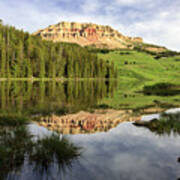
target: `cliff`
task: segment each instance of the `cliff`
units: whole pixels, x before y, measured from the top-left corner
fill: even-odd
[[[66,22],[62,22],[55,25],[50,25],[50,26],[46,28],[33,33],[33,35],[37,35],[42,37],[43,39],[47,40],[51,40],[55,42],[63,42],[76,43],[82,46],[88,46],[93,45],[98,48],[107,48],[111,49],[118,48],[127,48],[132,49],[136,43],[143,43],[143,39],[139,37],[131,37],[125,36],[120,33],[109,26],[106,26],[89,23],[84,23]]]

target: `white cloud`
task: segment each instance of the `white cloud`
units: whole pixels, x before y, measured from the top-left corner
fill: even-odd
[[[58,0],[50,1],[44,0],[44,4],[39,0],[31,0],[33,1],[26,0],[22,1],[18,0],[15,1],[7,0],[5,1],[0,1],[0,19],[3,19],[5,23],[16,26],[18,28],[23,29],[26,31],[33,32],[48,25],[57,23],[60,21],[68,21],[87,22],[91,22],[106,25],[110,25],[114,28],[118,30],[126,35],[137,36],[141,36],[147,41],[151,43],[157,44],[164,45],[171,49],[180,50],[179,44],[180,40],[180,3],[176,0],[172,2],[160,0],[153,1],[147,0],[115,0],[111,2],[104,0],[91,0],[77,1],[77,4],[71,0]],[[62,3],[68,3],[68,6],[65,8]],[[73,5],[78,8],[72,9]]]
[[[140,3],[144,3],[145,1],[149,1],[147,0],[116,0],[116,3],[123,5],[130,5]]]
[[[101,6],[101,2],[100,4],[99,0],[92,0],[90,1],[84,1],[82,5],[81,6],[81,7],[83,11],[83,12],[88,13],[96,12]]]
[[[145,40],[146,41],[150,43],[159,44],[167,47],[174,50],[180,50],[179,44],[180,40],[180,23],[179,19],[180,15],[180,11],[177,11],[176,13],[164,11],[161,12],[156,14],[152,19],[147,19],[149,20],[144,19],[143,21],[135,22],[129,26],[124,26],[123,29],[124,27],[123,31],[133,35],[133,36],[138,35],[138,36],[142,36]]]

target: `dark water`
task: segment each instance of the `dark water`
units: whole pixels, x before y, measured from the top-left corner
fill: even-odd
[[[2,144],[7,146],[6,151],[0,149],[0,179],[25,180],[44,180],[48,179],[85,180],[135,180],[157,180],[161,179],[166,180],[176,179],[180,178],[180,163],[177,161],[180,156],[180,142],[179,123],[175,123],[157,124],[153,129],[148,126],[140,127],[135,126],[132,122],[124,122],[112,127],[106,132],[97,132],[90,134],[80,134],[82,133],[63,135],[58,134],[58,136],[67,138],[66,144],[72,144],[65,150],[67,151],[73,147],[78,147],[79,154],[71,156],[62,151],[65,155],[61,157],[61,161],[57,161],[53,148],[49,151],[49,147],[44,145],[44,149],[38,153],[44,156],[37,159],[31,154],[38,149],[38,143],[41,144],[43,138],[51,137],[54,132],[49,130],[45,127],[39,126],[35,123],[28,125],[27,128],[18,130],[18,127],[0,127],[0,148],[2,148]],[[1,114],[23,114],[29,117],[39,114],[47,115],[54,114],[58,115],[66,113],[74,113],[83,110],[87,110],[92,111],[93,108],[97,108],[99,103],[104,98],[112,98],[116,88],[116,83],[102,82],[101,83],[92,81],[84,83],[83,82],[73,83],[75,82],[61,84],[61,83],[22,83],[1,84],[0,94],[1,104]],[[155,117],[159,117],[159,115],[155,115],[142,118],[150,120]],[[52,163],[46,163],[49,157],[53,160]],[[36,145],[30,143],[39,141]],[[32,138],[32,142],[28,141]],[[10,154],[11,148],[13,150]]]

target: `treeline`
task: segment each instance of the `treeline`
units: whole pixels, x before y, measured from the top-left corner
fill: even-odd
[[[180,54],[180,52],[172,51],[168,50],[168,51],[158,53],[155,57],[155,59],[166,58],[170,57],[179,56]]]
[[[180,86],[175,84],[169,83],[157,83],[157,84],[146,86],[144,86],[143,91],[144,94],[147,95],[165,96],[172,96],[179,95],[180,93]]]
[[[143,52],[151,55],[154,56],[155,59],[157,60],[161,58],[166,58],[170,57],[179,56],[180,54],[180,52],[174,51],[169,50],[164,47],[154,45],[148,44],[144,44],[142,45],[136,44],[134,48],[134,50],[138,51],[139,52]],[[146,50],[146,47],[151,47],[160,48],[164,48],[165,50],[166,51],[160,52],[158,52]]]
[[[96,46],[90,45],[92,46],[85,46],[85,47],[89,52],[96,53],[109,54],[107,53],[113,52],[118,50],[120,49],[115,49],[101,48],[97,48]]]
[[[31,34],[18,30],[13,27],[4,25],[0,21],[0,78],[30,78],[34,77],[39,78],[62,78],[60,77],[69,78],[97,78],[112,78],[117,77],[117,71],[114,67],[114,64],[103,60],[98,58],[96,54],[91,53],[86,49],[78,45],[65,43],[55,43],[43,40],[39,37],[30,35]]]

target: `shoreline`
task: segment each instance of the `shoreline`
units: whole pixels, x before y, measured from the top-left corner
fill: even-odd
[[[33,81],[31,82],[38,81],[58,81],[62,82],[71,80],[76,81],[91,80],[99,80],[97,81],[101,80],[105,81],[114,80],[119,80],[116,78],[108,78],[110,79],[102,78],[0,78],[0,82],[9,81]]]

